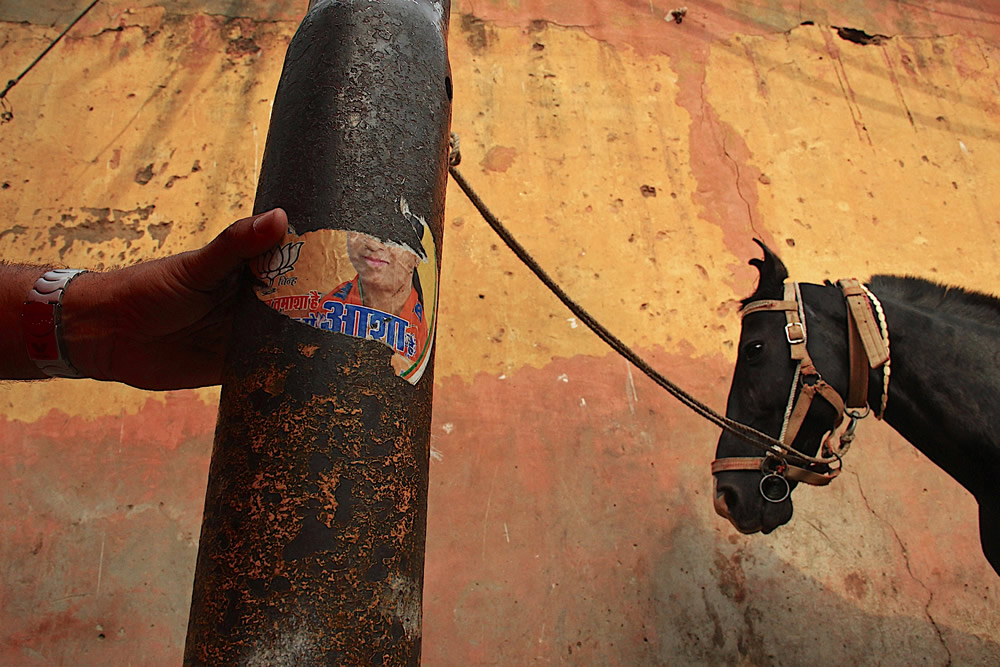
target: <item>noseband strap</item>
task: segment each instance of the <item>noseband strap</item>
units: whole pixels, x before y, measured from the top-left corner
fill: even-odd
[[[770,299],[751,302],[741,309],[741,318],[758,311],[782,311],[786,315],[785,335],[790,347],[790,357],[798,363],[779,439],[786,447],[786,451],[778,451],[776,446],[763,457],[733,457],[718,459],[712,462],[712,473],[739,470],[757,470],[774,475],[774,470],[787,479],[814,485],[826,485],[840,474],[840,458],[846,452],[854,438],[854,427],[857,420],[868,414],[868,395],[869,369],[889,364],[887,333],[883,330],[872,311],[871,295],[857,279],[844,279],[838,282],[847,304],[850,376],[846,402],[821,376],[808,353],[804,306],[798,283],[785,283],[783,300]],[[822,446],[823,463],[798,459],[792,445],[816,396],[823,398],[835,409],[837,416]],[[831,442],[843,422],[846,413],[851,422],[840,436],[839,447]]]
[[[784,462],[786,463],[780,474],[790,480],[805,483],[816,486],[826,486],[839,475],[841,468],[831,468],[829,472],[820,472]],[[713,475],[720,472],[735,471],[754,471],[765,472],[764,467],[767,457],[730,457],[713,461],[711,468]]]

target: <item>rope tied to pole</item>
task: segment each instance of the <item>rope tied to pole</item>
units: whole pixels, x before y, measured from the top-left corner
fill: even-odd
[[[458,134],[451,131],[449,141],[449,150],[448,163],[451,168],[457,167],[461,163],[460,138]]]

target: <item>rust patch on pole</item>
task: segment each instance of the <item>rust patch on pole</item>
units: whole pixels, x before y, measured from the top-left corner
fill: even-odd
[[[419,663],[434,335],[429,276],[435,284],[440,265],[451,91],[446,45],[449,3],[429,0],[313,1],[289,47],[274,104],[254,211],[285,208],[292,228],[286,243],[257,272],[264,280],[243,290],[226,369],[208,485],[184,664],[414,664]],[[367,269],[388,266],[388,261],[345,248],[358,275],[341,284],[345,263],[330,259],[343,238],[373,240],[414,264],[412,296],[398,311],[370,301],[379,292]],[[274,290],[297,288],[289,262],[303,279],[327,284],[290,297]]]

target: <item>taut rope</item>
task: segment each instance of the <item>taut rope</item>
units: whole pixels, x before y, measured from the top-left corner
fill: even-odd
[[[8,104],[5,98],[8,92],[42,60],[76,24],[86,16],[89,12],[100,0],[93,0],[33,61],[32,61],[25,70],[14,79],[8,81],[5,87],[0,93],[0,104],[4,110],[0,114],[0,123],[6,123],[13,119],[13,112],[8,108]]]
[[[805,454],[760,431],[722,415],[692,396],[653,368],[640,356],[595,319],[587,310],[571,299],[559,285],[550,277],[489,209],[457,168],[461,160],[458,136],[452,132],[450,145],[449,172],[459,186],[484,219],[507,246],[570,311],[605,343],[687,407],[702,417],[723,429],[766,451],[780,454],[812,463],[824,464],[829,461]]]

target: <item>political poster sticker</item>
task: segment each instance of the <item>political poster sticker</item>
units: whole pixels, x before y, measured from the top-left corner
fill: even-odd
[[[409,243],[393,242],[360,232],[343,230],[319,230],[298,235],[291,228],[279,245],[255,260],[252,268],[258,280],[255,290],[258,298],[283,315],[323,331],[381,342],[392,350],[391,363],[397,374],[413,384],[417,383],[426,369],[435,336],[438,283],[436,250],[432,235],[424,220],[408,211],[405,200],[400,200],[400,208],[415,232]]]

